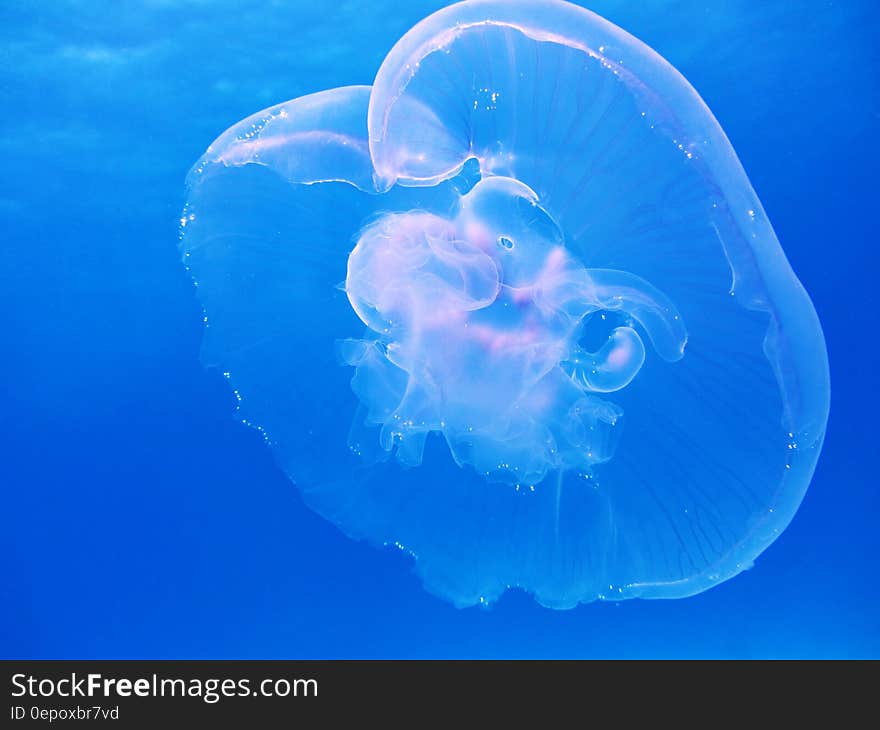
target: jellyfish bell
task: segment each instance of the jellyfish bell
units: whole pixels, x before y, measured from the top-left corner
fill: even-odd
[[[344,87],[285,102],[248,118],[223,133],[190,172],[180,246],[208,318],[202,360],[227,374],[239,397],[239,415],[264,433],[276,457],[312,507],[353,537],[406,548],[427,588],[459,605],[488,604],[510,587],[521,587],[546,606],[568,607],[594,599],[692,596],[747,568],[789,523],[806,491],[822,444],[829,400],[827,359],[820,325],[723,131],[692,87],[670,65],[639,41],[587,10],[555,0],[470,0],[439,11],[415,26],[390,50],[371,87]]]

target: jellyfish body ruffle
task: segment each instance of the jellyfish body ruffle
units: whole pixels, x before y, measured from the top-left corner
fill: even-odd
[[[639,41],[590,12],[563,2],[475,0],[447,7],[413,27],[390,51],[371,86],[342,87],[285,102],[240,122],[217,139],[190,172],[180,244],[207,316],[202,359],[226,374],[237,392],[241,419],[259,428],[308,503],[351,536],[408,550],[427,588],[461,606],[492,602],[510,587],[522,587],[547,606],[566,607],[599,598],[680,597],[700,592],[745,570],[790,522],[807,489],[821,447],[830,398],[822,329],[723,131],[693,89],[674,69]]]

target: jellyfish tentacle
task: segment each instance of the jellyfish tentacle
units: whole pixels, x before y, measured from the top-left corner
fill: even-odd
[[[632,273],[611,269],[587,269],[587,287],[584,293],[592,308],[623,312],[644,328],[658,354],[666,361],[675,362],[683,357],[688,335],[685,325],[676,307],[666,295],[646,280]]]
[[[573,265],[569,256],[551,266],[550,261],[559,252],[555,249],[548,258],[535,292],[535,304],[543,310],[564,312],[569,316],[585,321],[593,314],[604,310],[625,314],[644,329],[659,355],[671,363],[682,358],[687,338],[687,331],[678,310],[668,297],[643,278],[628,272],[609,269],[586,269]],[[602,347],[594,352],[574,345],[569,355],[560,365],[572,381],[589,392],[613,392],[627,386],[638,373],[645,359],[645,348],[642,338],[634,328],[628,324],[614,329]]]
[[[627,386],[637,375],[645,360],[645,348],[641,338],[635,330],[628,326],[616,327],[607,340],[599,350],[591,352],[579,347],[574,348],[570,357],[559,364],[574,382],[588,391],[606,393],[617,391]]]

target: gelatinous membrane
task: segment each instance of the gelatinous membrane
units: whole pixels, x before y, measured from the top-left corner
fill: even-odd
[[[561,2],[476,0],[444,8],[411,29],[386,56],[372,87],[344,87],[285,102],[241,122],[219,137],[190,173],[180,244],[207,316],[203,360],[226,373],[238,393],[241,419],[259,428],[309,504],[352,536],[408,550],[427,588],[459,605],[492,602],[509,587],[522,587],[547,606],[566,607],[598,598],[679,597],[698,593],[746,569],[792,519],[810,481],[822,443],[829,401],[827,360],[821,328],[724,133],[696,93],[676,71],[638,40],[586,10]]]

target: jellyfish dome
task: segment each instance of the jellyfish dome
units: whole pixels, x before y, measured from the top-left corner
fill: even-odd
[[[822,444],[829,406],[829,376],[822,330],[809,298],[792,271],[757,197],[718,122],[683,76],[643,43],[586,9],[556,0],[470,0],[445,8],[417,24],[389,51],[371,86],[341,87],[281,103],[233,125],[212,144],[188,175],[188,201],[181,220],[181,249],[205,312],[204,363],[223,372],[237,392],[240,419],[259,429],[307,503],[351,537],[406,550],[427,589],[460,606],[491,603],[509,588],[522,588],[546,606],[562,608],[597,599],[687,597],[746,570],[792,520],[810,482]]]

